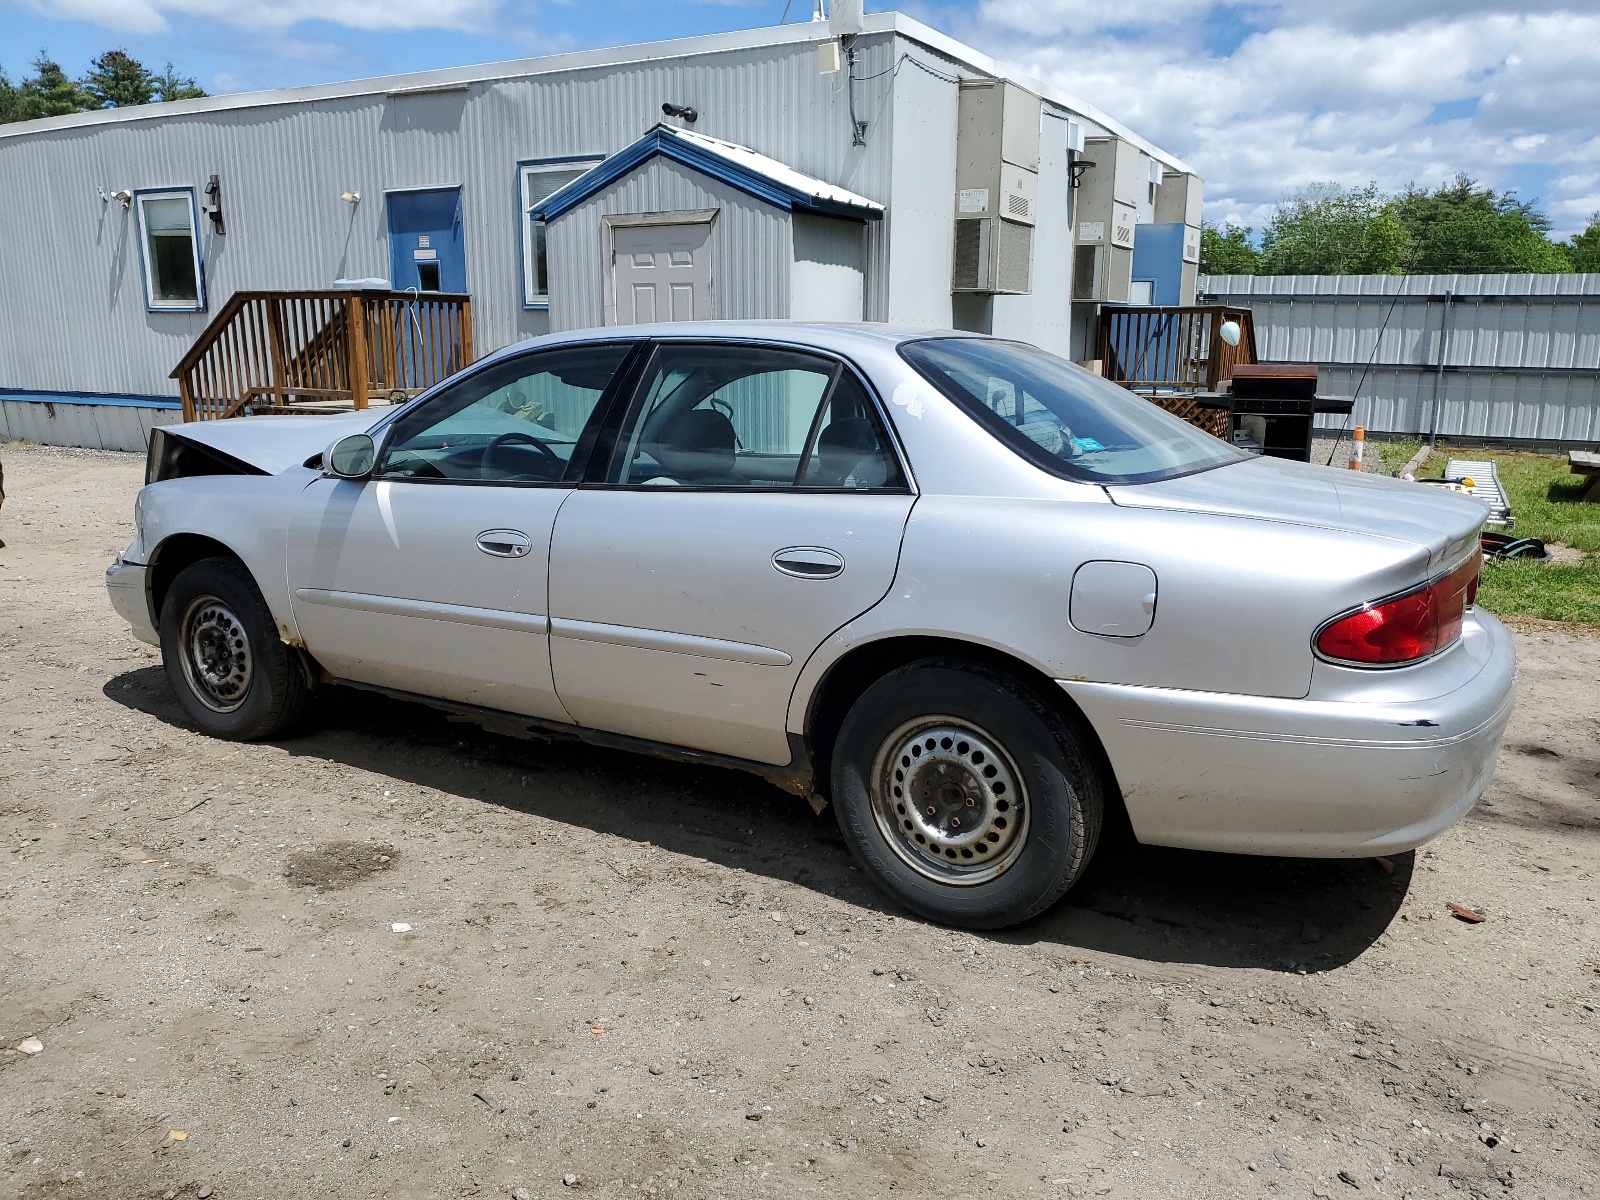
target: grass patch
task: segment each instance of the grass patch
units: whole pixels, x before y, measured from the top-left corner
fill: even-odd
[[[1566,545],[1585,553],[1582,561],[1570,565],[1547,562],[1517,561],[1485,565],[1478,601],[1486,610],[1501,615],[1519,615],[1557,621],[1600,625],[1600,504],[1579,501],[1583,480],[1570,471],[1565,457],[1472,450],[1457,450],[1454,456],[1495,460],[1515,518],[1512,534]],[[1442,473],[1449,454],[1437,452],[1418,471],[1419,476],[1436,477]]]

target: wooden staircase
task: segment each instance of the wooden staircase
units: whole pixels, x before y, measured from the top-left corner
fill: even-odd
[[[402,402],[455,373],[473,360],[470,298],[463,294],[375,291],[252,291],[234,293],[170,375],[178,381],[186,421],[275,413],[335,412],[366,409],[371,402]]]

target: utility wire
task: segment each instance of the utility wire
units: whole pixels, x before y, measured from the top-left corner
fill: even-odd
[[[1381,339],[1404,292],[1406,279],[1410,277],[1410,261],[1403,268],[1400,275],[1401,287],[1394,293],[1384,319],[1374,340],[1374,345],[1352,396],[1352,410],[1345,417],[1325,465],[1331,466],[1339,447],[1344,439],[1354,412],[1354,404],[1358,399],[1381,345]]]

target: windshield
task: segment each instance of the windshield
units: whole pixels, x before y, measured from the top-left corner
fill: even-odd
[[[922,376],[1025,458],[1066,478],[1105,484],[1149,482],[1192,473],[1241,460],[1244,454],[1131,392],[1031,345],[977,338],[935,338],[902,344],[901,353]]]

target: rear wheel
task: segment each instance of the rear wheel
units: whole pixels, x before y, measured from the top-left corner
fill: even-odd
[[[988,665],[957,660],[925,660],[896,669],[866,690],[844,720],[833,754],[833,799],[841,828],[857,860],[891,897],[929,919],[969,928],[999,928],[1021,922],[1051,906],[1078,879],[1093,853],[1102,822],[1104,791],[1090,731],[1023,681]]]
[[[277,636],[274,620],[249,572],[233,558],[211,558],[191,564],[174,579],[162,606],[160,633],[165,668],[170,682],[188,715],[208,734],[232,740],[253,740],[271,737],[289,727],[304,711],[310,692],[301,661]]]

